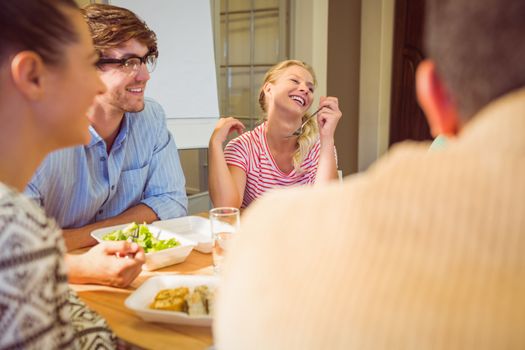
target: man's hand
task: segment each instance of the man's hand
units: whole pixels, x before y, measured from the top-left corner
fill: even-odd
[[[83,254],[78,255],[66,254],[66,261],[69,272],[69,282],[83,284],[89,283],[107,285],[117,287],[126,287],[137,277],[145,260],[145,254],[142,248],[137,244],[124,241],[119,241],[115,242],[103,242],[95,246]]]

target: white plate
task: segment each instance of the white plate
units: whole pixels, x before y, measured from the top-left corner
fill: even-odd
[[[153,301],[156,295],[160,290],[180,287],[185,286],[191,288],[201,285],[206,285],[210,287],[218,287],[218,277],[210,275],[164,275],[151,277],[129,296],[125,301],[125,305],[139,316],[146,321],[171,323],[198,326],[212,326],[212,316],[204,316],[194,317],[182,312],[160,310],[156,310],[149,308],[150,303]]]
[[[195,216],[188,216],[172,219],[153,222],[153,224],[158,227],[175,232],[197,243],[195,250],[204,253],[211,253],[212,249],[212,244],[210,220],[206,218]]]
[[[158,234],[158,239],[166,239],[175,238],[182,244],[175,247],[162,250],[155,252],[146,253],[146,261],[142,268],[145,270],[153,270],[185,261],[193,248],[197,243],[183,236],[162,228],[151,225],[146,225],[155,238]],[[92,231],[90,235],[99,242],[103,241],[102,237],[106,234],[125,227],[130,224],[123,224],[99,229]]]

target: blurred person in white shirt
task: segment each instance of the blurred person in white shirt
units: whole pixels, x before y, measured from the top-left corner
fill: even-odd
[[[438,152],[428,152],[428,143],[409,142],[396,146],[365,173],[348,178],[344,183],[321,188],[295,189],[263,198],[245,212],[241,229],[228,253],[223,279],[217,301],[214,331],[217,349],[525,349],[525,202],[525,44],[525,2],[521,0],[428,0],[426,14],[426,43],[429,56],[417,67],[417,96],[434,134],[447,136],[447,146]]]

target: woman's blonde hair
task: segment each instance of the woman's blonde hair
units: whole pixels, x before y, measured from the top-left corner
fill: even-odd
[[[307,70],[312,75],[314,85],[317,84],[315,73],[312,67],[304,62],[297,60],[285,60],[275,65],[269,69],[265,75],[264,80],[259,93],[259,104],[264,113],[264,119],[266,119],[267,107],[266,97],[264,87],[268,83],[274,83],[286,69],[292,66],[298,66]],[[319,132],[316,118],[311,118],[305,125],[303,128],[303,133],[297,138],[298,147],[293,156],[293,164],[296,171],[299,171],[302,163],[317,140],[319,135]],[[307,113],[302,118],[302,123],[311,115]]]

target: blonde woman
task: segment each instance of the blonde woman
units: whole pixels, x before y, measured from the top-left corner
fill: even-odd
[[[267,72],[260,91],[259,102],[262,109],[265,113],[265,121],[253,130],[243,134],[229,142],[223,152],[222,146],[228,135],[234,131],[241,134],[244,128],[243,124],[235,118],[221,118],[216,126],[209,143],[209,189],[212,202],[216,206],[246,207],[265,192],[273,188],[324,182],[337,178],[336,155],[334,145],[334,135],[337,124],[342,115],[336,97],[320,97],[317,116],[310,119],[308,112],[313,102],[313,97],[316,81],[313,69],[303,62],[295,60],[286,60],[275,65]],[[292,136],[305,120],[309,120],[299,136]]]

